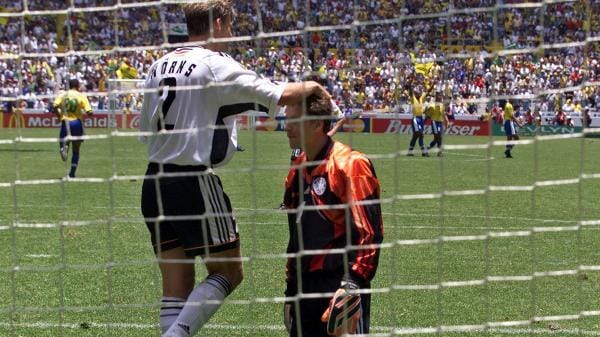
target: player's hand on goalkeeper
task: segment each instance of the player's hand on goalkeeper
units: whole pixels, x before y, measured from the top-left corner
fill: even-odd
[[[356,332],[359,320],[362,314],[361,311],[361,298],[359,294],[352,294],[347,290],[351,289],[354,290],[358,289],[358,285],[349,283],[347,286],[339,288],[335,293],[328,306],[321,318],[322,322],[327,324],[327,332],[329,335],[338,337],[344,334],[352,334]]]

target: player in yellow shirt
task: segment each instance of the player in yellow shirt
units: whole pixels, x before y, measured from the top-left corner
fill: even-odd
[[[415,89],[411,89],[410,96],[410,103],[413,117],[412,118],[412,130],[413,134],[409,146],[409,150],[407,154],[409,156],[414,156],[413,152],[415,145],[418,139],[420,148],[422,152],[422,156],[428,157],[429,155],[426,148],[424,146],[423,134],[424,128],[424,121],[423,117],[425,109],[425,102],[427,94],[419,85]]]
[[[442,97],[441,93],[437,93],[435,100],[432,105],[427,108],[426,113],[432,120],[432,131],[434,138],[432,142],[429,145],[428,149],[431,149],[435,146],[437,146],[438,152],[437,156],[442,156],[442,137],[445,129],[448,125],[449,121],[446,115],[445,107],[442,101]]]
[[[515,146],[509,141],[514,140],[520,140],[516,130],[515,123],[520,126],[522,126],[519,120],[515,117],[513,105],[508,100],[504,107],[503,113],[504,121],[504,130],[507,137],[508,144],[506,144],[505,157],[508,158],[512,158],[511,150]]]
[[[75,176],[79,160],[79,152],[81,144],[83,141],[82,137],[84,133],[82,118],[83,111],[89,115],[92,115],[91,107],[87,97],[79,92],[79,82],[76,78],[69,81],[69,90],[57,97],[53,103],[54,111],[59,117],[61,121],[61,126],[59,140],[61,160],[66,161],[68,156],[69,144],[73,144],[70,173],[69,171],[69,177],[74,178]]]

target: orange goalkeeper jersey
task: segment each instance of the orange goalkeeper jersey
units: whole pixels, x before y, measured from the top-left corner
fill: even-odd
[[[288,284],[287,295],[292,296],[297,292],[297,258],[301,259],[302,273],[311,272],[328,272],[342,276],[348,271],[350,278],[358,284],[367,285],[374,276],[378,264],[379,248],[375,246],[383,241],[383,227],[380,203],[380,186],[371,161],[363,154],[341,143],[330,140],[315,160],[313,166],[307,166],[306,154],[302,153],[293,163],[286,180],[286,188],[284,200],[288,213],[290,236],[287,253],[309,253],[289,258],[286,270]],[[316,250],[328,250],[339,249],[334,252],[310,252]],[[348,263],[346,268],[344,261]]]

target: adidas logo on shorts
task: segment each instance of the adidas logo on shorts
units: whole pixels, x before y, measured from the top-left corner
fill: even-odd
[[[178,323],[178,327],[179,327],[183,330],[189,335],[190,333],[190,327],[187,325],[180,323]]]

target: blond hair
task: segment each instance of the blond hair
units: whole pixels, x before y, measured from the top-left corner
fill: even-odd
[[[220,19],[225,22],[233,22],[236,16],[236,13],[230,0],[208,0],[200,2],[192,3],[183,5],[183,9],[186,18],[188,33],[189,36],[193,36],[206,34],[210,32],[211,26],[216,19]]]

